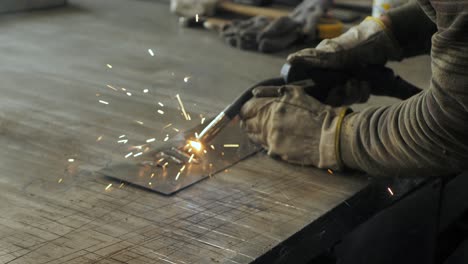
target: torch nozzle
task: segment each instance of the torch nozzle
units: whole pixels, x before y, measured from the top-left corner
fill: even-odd
[[[224,112],[222,112],[212,120],[200,133],[197,138],[197,140],[203,144],[203,143],[207,143],[211,141],[231,120]]]

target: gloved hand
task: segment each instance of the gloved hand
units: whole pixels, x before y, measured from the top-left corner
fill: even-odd
[[[266,17],[259,16],[244,20],[236,20],[224,27],[221,32],[221,36],[225,41],[228,44],[232,46],[247,50],[258,50],[262,52],[271,52],[283,49],[287,47],[297,40],[301,36],[300,25],[295,22],[288,17],[282,17],[272,22]]]
[[[352,68],[370,65],[383,65],[389,60],[397,60],[401,59],[401,49],[391,33],[385,26],[381,20],[373,17],[368,17],[362,22],[337,38],[324,40],[315,48],[308,48],[292,54],[288,56],[287,61],[293,65],[299,63],[306,64],[313,67],[342,69],[343,68]]]
[[[339,144],[341,124],[345,115],[349,112],[349,108],[334,108],[323,104],[314,98],[307,95],[305,91],[314,82],[306,81],[294,85],[256,87],[253,91],[254,97],[243,106],[240,115],[242,121],[241,126],[245,129],[252,141],[261,145],[268,150],[268,154],[292,163],[304,165],[312,165],[320,168],[343,169],[339,151]]]
[[[178,15],[182,17],[195,17],[196,15],[203,16],[213,16],[215,12],[216,6],[219,0],[170,0],[170,11],[173,13]]]
[[[305,36],[315,40],[316,36],[316,25],[319,18],[324,14],[326,10],[331,4],[331,0],[305,0],[298,6],[287,16],[276,19],[272,21],[265,17],[259,16],[243,21],[235,21],[225,27],[221,32],[221,36],[229,45],[243,49],[252,50],[257,50],[261,52],[275,52],[284,49]]]

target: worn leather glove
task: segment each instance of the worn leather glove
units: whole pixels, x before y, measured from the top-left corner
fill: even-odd
[[[337,38],[324,40],[315,48],[308,48],[289,55],[287,59],[289,63],[294,64],[300,63],[315,67],[340,69],[371,65],[383,65],[389,60],[400,60],[402,52],[392,34],[385,26],[381,20],[373,17],[368,17],[362,22]]]
[[[221,32],[221,37],[231,46],[249,50],[257,50],[261,52],[274,52],[282,50],[290,46],[300,39],[306,37],[312,39],[316,39],[316,26],[319,19],[331,5],[332,0],[305,0],[299,5],[287,16],[270,21],[267,17],[259,16],[243,21],[235,21],[225,26]]]
[[[254,98],[247,102],[241,110],[240,116],[242,120],[241,125],[247,132],[251,140],[267,149],[269,155],[278,157],[292,163],[304,165],[311,165],[321,168],[330,168],[335,170],[343,168],[339,152],[339,138],[342,120],[349,111],[348,107],[334,108],[323,104],[314,98],[306,94],[305,90],[314,85],[312,81],[307,81],[293,85],[275,86],[266,86],[258,87],[253,90]]]
[[[170,0],[170,10],[171,12],[183,17],[195,17],[196,15],[203,16],[213,16],[215,12],[218,0]]]
[[[258,16],[245,20],[236,20],[225,26],[221,32],[222,37],[226,43],[232,46],[247,50],[257,50],[263,52],[274,52],[286,48],[301,37],[300,25],[295,22],[288,17],[282,17],[272,22],[266,17]]]
[[[236,20],[224,27],[221,32],[221,36],[228,45],[247,50],[258,50],[262,52],[271,52],[283,49],[293,43],[301,36],[300,31],[300,25],[293,21],[287,17],[281,18],[272,22],[266,17],[259,16],[244,20]]]

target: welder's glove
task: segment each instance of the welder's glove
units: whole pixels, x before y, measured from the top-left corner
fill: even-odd
[[[293,64],[297,63],[306,64],[313,67],[328,68],[350,68],[371,65],[383,65],[389,60],[401,60],[401,50],[392,33],[388,30],[380,19],[369,17],[362,22],[337,38],[323,40],[316,48],[308,48],[289,55],[287,59],[289,63]]]
[[[328,91],[316,91],[319,92],[327,92],[323,97],[325,99],[320,101],[331,106],[342,106],[351,105],[357,103],[363,103],[367,102],[371,94],[371,88],[369,82],[355,79],[350,79],[342,85],[330,88]],[[313,87],[310,89],[321,89],[319,88]]]
[[[234,21],[223,28],[221,36],[229,45],[243,49],[253,50],[257,50],[261,52],[274,52],[282,50],[288,47],[300,39],[306,37],[312,39],[316,39],[316,26],[320,17],[322,17],[326,10],[331,4],[332,0],[304,0],[301,4],[294,9],[288,16],[278,18],[272,21],[265,17],[261,16],[242,21]]]
[[[271,52],[283,49],[287,47],[301,36],[300,30],[300,26],[289,18],[285,17],[278,19],[272,22],[266,17],[259,16],[244,20],[236,20],[222,28],[221,36],[227,44],[236,47],[247,50],[258,50],[262,52]]]
[[[334,108],[323,104],[314,98],[307,95],[305,91],[314,82],[305,82],[301,84],[280,86],[266,86],[254,88],[254,98],[247,102],[242,109],[240,115],[242,121],[241,125],[247,132],[251,140],[267,149],[269,155],[277,157],[292,163],[304,165],[312,165],[320,168],[343,169],[339,151],[339,138],[342,120],[349,111],[348,107]]]
[[[217,4],[219,0],[170,0],[170,11],[182,17],[195,17],[196,15],[203,16],[213,16],[215,12]]]

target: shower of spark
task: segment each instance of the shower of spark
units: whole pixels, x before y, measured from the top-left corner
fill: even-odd
[[[117,91],[117,89],[111,85],[107,84],[109,85],[106,85],[107,87],[115,91]]]
[[[238,148],[239,146],[239,144],[224,144],[223,146],[226,148]]]
[[[391,196],[395,195],[394,194],[391,188],[389,186],[387,189]]]
[[[176,97],[177,99],[182,112],[186,120],[190,120],[190,119],[185,110],[184,106],[180,97],[179,94],[176,94]]]

